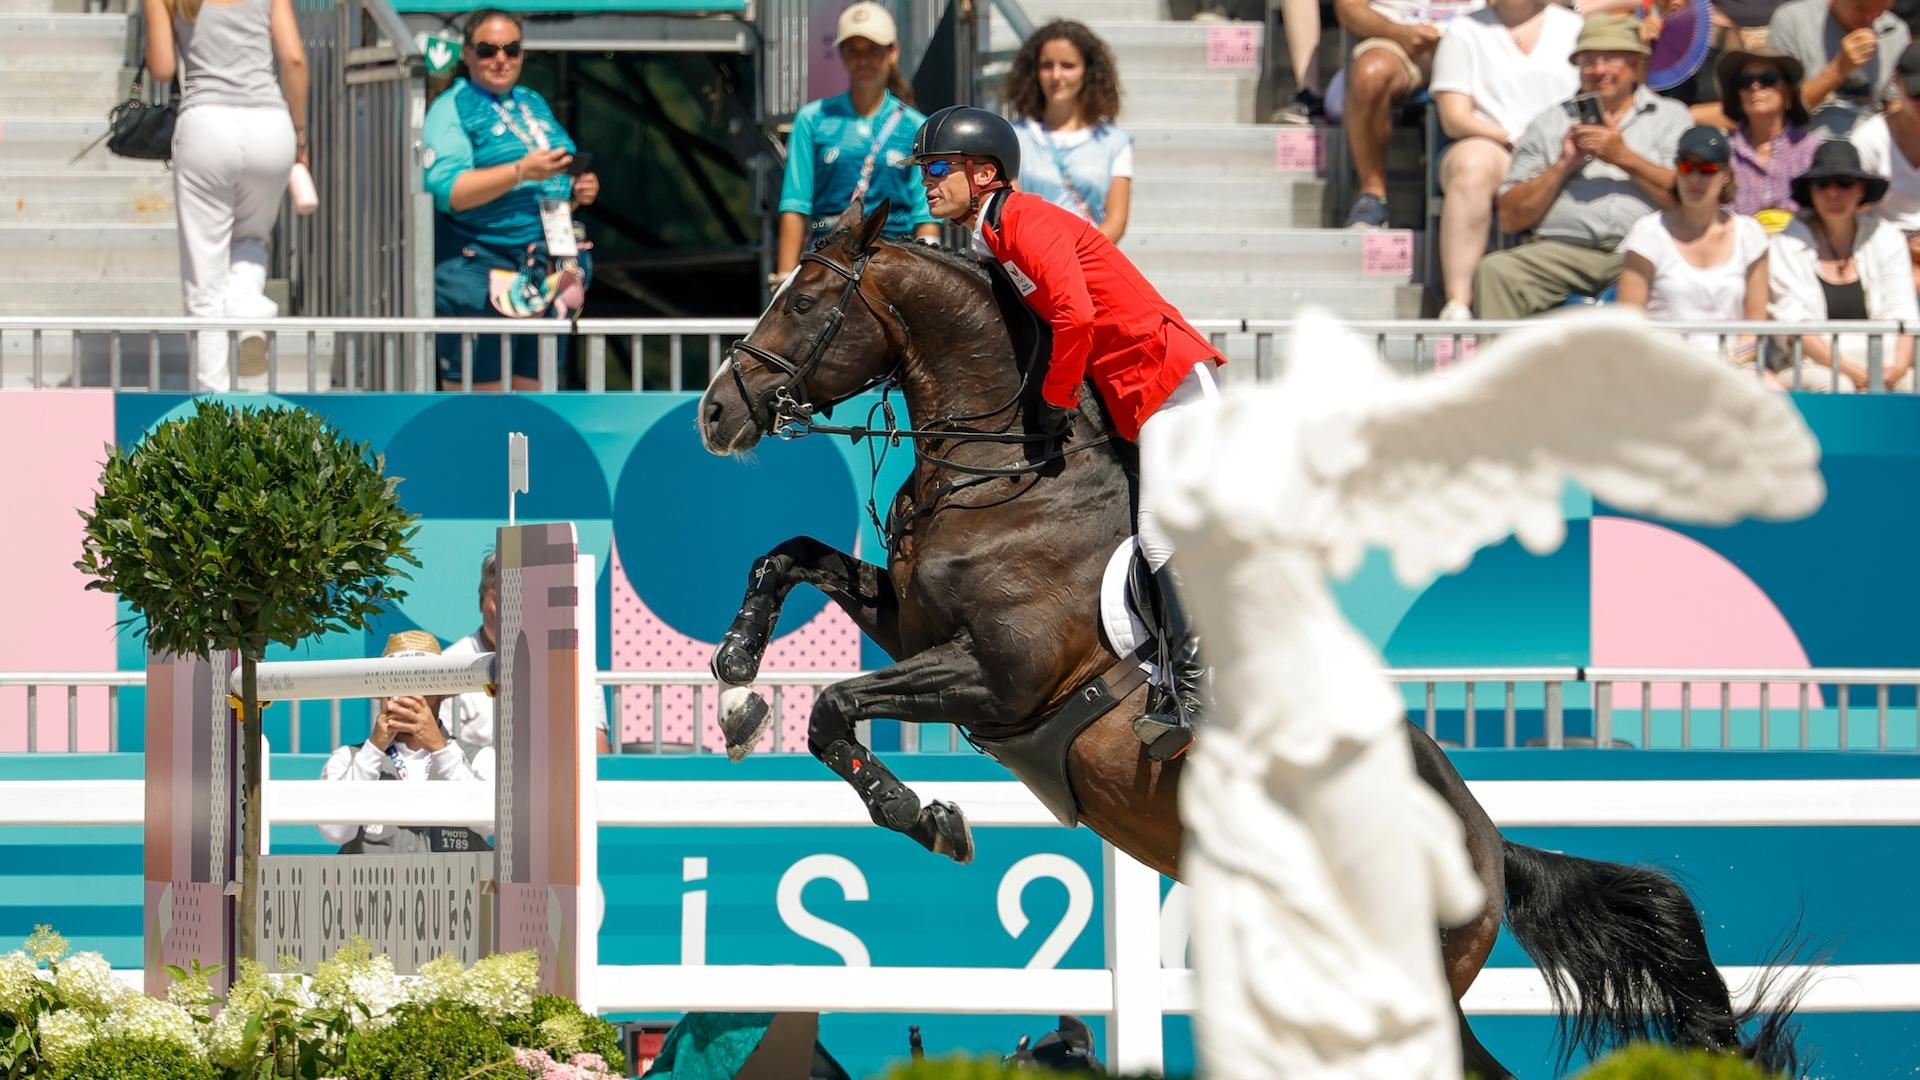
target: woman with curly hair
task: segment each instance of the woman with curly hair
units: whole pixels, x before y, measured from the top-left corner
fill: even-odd
[[[1042,197],[1095,224],[1108,239],[1117,242],[1125,232],[1129,214],[1133,165],[1133,138],[1112,123],[1120,108],[1120,84],[1114,59],[1107,45],[1082,22],[1058,19],[1034,30],[1015,56],[1008,79],[1010,102],[1022,151],[1019,189]]]

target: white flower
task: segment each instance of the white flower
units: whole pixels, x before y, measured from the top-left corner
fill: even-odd
[[[81,952],[73,955],[57,965],[54,981],[57,992],[68,1007],[84,1009],[102,1016],[131,992],[115,980],[110,965],[99,952]]]
[[[16,950],[0,956],[0,1014],[20,1014],[32,999],[35,983],[39,978],[38,967],[34,960],[22,951]]]
[[[465,970],[458,957],[451,954],[442,954],[421,967],[414,979],[412,987],[412,1000],[424,1004],[443,1000],[458,1001],[462,998]]]
[[[204,1055],[194,1018],[184,1009],[174,1004],[160,1001],[135,992],[128,995],[110,1012],[101,1026],[102,1034],[110,1038],[143,1038],[176,1044],[200,1056]]]
[[[232,1069],[242,1069],[254,1063],[242,1058],[246,1028],[255,1010],[229,1005],[216,1016],[205,1032],[207,1055],[215,1064]]]
[[[530,1007],[539,972],[539,959],[535,952],[530,950],[509,954],[496,954],[482,958],[473,965],[463,981],[461,1000],[475,1008],[490,1019],[497,1019],[526,1012]]]
[[[410,996],[408,986],[394,974],[391,958],[383,955],[375,958],[370,970],[357,973],[348,979],[347,990],[350,1001],[360,1007],[352,1011],[354,1025],[370,1030],[376,1030],[392,1025],[392,1011],[408,1001]]]
[[[93,1041],[95,1034],[94,1020],[82,1010],[62,1009],[42,1014],[38,1022],[41,1058],[56,1065]]]

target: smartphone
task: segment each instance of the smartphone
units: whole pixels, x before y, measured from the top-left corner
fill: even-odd
[[[1587,125],[1603,125],[1605,121],[1600,99],[1596,94],[1586,93],[1578,95],[1574,100],[1575,116],[1578,122]]]
[[[591,152],[575,149],[565,170],[568,175],[576,177],[588,172],[592,171],[593,159]]]

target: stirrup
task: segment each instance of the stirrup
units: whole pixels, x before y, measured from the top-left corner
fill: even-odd
[[[1135,736],[1145,747],[1148,757],[1157,762],[1173,761],[1190,749],[1195,739],[1195,732],[1183,717],[1165,713],[1151,712],[1136,718],[1131,727]]]

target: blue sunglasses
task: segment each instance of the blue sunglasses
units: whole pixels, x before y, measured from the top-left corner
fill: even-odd
[[[934,180],[943,180],[953,173],[956,164],[946,159],[936,159],[926,163],[923,167],[926,176]]]

